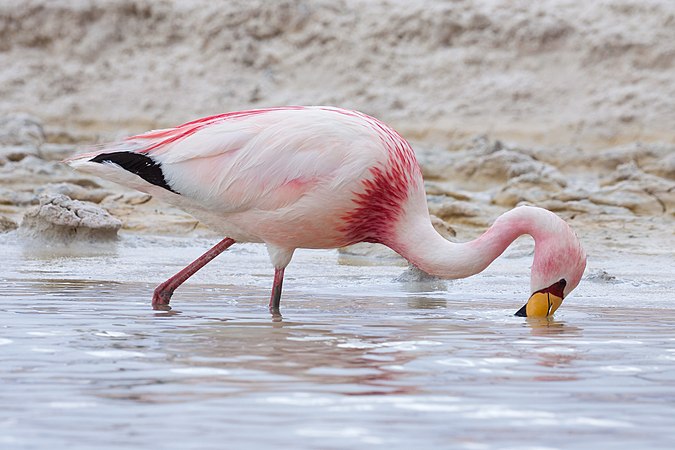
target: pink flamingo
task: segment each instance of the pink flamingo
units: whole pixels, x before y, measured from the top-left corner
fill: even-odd
[[[534,207],[518,207],[500,216],[482,236],[468,243],[451,243],[439,235],[431,225],[421,172],[410,144],[389,126],[362,113],[331,107],[281,107],[228,113],[199,119],[174,128],[152,131],[102,146],[95,151],[65,160],[73,167],[148,193],[183,209],[226,237],[203,255],[155,289],[151,305],[156,309],[167,309],[174,290],[215,257],[236,242],[257,242],[266,244],[275,272],[269,307],[278,314],[285,269],[297,248],[337,248],[360,242],[382,243],[397,252],[425,272],[451,280],[480,273],[520,235],[529,234],[535,239],[535,252],[531,275],[531,297],[516,315],[542,318],[553,314],[568,294],[578,285],[586,264],[585,254],[576,236],[564,221],[549,211]]]

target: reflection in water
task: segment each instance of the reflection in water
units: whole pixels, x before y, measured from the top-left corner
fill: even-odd
[[[391,370],[391,366],[403,366],[414,358],[411,349],[416,345],[414,341],[391,342],[387,330],[368,330],[368,337],[327,327],[325,323],[265,322],[219,322],[205,322],[196,330],[180,330],[181,339],[174,342],[169,350],[179,356],[173,360],[181,364],[200,367],[206,366],[214,368],[239,368],[252,375],[251,371],[271,383],[293,377],[298,384],[319,382],[323,384],[341,386],[341,392],[354,394],[399,392],[400,388],[391,386],[391,382],[405,375],[403,371]]]
[[[559,344],[560,340],[567,338],[573,339],[582,335],[583,331],[580,327],[570,326],[563,321],[557,320],[553,317],[546,317],[544,318],[526,318],[525,323],[531,328],[531,336],[546,338],[540,345],[533,346],[532,350],[538,359],[537,364],[541,366],[560,369],[568,368],[573,369],[577,360],[581,357],[578,351],[574,346],[562,345]],[[564,372],[559,371],[555,374],[537,375],[533,377],[533,381],[570,381],[577,380],[578,377],[574,370]]]
[[[432,309],[447,308],[447,300],[440,298],[416,297],[412,297],[408,299],[407,304],[409,308],[418,309]]]
[[[541,337],[559,337],[565,335],[570,337],[575,336],[580,336],[583,330],[579,327],[570,325],[563,321],[558,320],[554,317],[546,317],[544,318],[524,318],[525,322],[531,329],[531,335]]]
[[[182,312],[178,310],[171,308],[172,309],[159,310],[155,310],[154,314],[153,315],[158,318],[168,318],[182,314]]]
[[[47,263],[57,264],[62,260],[70,261],[74,259],[79,259],[82,263],[86,263],[88,259],[106,257],[116,257],[118,254],[118,241],[104,242],[70,242],[67,245],[52,241],[43,242],[38,240],[34,241],[28,240],[24,240],[20,248],[20,252],[24,260],[28,260],[43,261]]]

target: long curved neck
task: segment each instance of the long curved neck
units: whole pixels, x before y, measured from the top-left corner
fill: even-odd
[[[535,242],[545,235],[551,213],[538,208],[520,207],[501,215],[488,230],[475,240],[464,243],[452,243],[443,238],[433,227],[427,216],[418,214],[400,223],[394,241],[386,244],[424,272],[444,278],[452,279],[463,278],[479,273],[487,267],[519,236],[529,234],[535,238]]]

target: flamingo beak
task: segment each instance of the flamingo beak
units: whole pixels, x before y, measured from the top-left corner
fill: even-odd
[[[542,318],[552,316],[562,303],[563,299],[551,293],[537,292],[532,295],[528,301],[520,310],[515,313],[516,316]]]
[[[561,306],[564,297],[563,290],[567,282],[563,279],[554,284],[548,288],[533,293],[526,304],[519,310],[515,314],[516,316],[523,317],[545,318],[553,315],[556,310]]]

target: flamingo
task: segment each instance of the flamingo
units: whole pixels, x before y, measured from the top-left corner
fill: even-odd
[[[225,238],[154,290],[152,305],[154,309],[168,309],[173,292],[193,274],[236,242],[265,243],[274,269],[274,277],[269,309],[278,315],[285,269],[297,248],[329,249],[364,242],[385,244],[426,273],[449,279],[464,278],[481,272],[520,235],[528,234],[534,238],[535,249],[530,282],[531,297],[515,315],[530,317],[548,317],[557,310],[566,296],[578,285],[586,265],[586,256],[577,237],[564,220],[547,210],[529,206],[520,206],[501,215],[486,232],[472,242],[451,243],[436,232],[431,223],[421,171],[410,144],[394,130],[377,119],[356,111],[324,106],[289,106],[233,112],[201,118],[176,127],[151,131],[97,147],[94,151],[65,160],[72,167],[147,193],[188,212]]]

